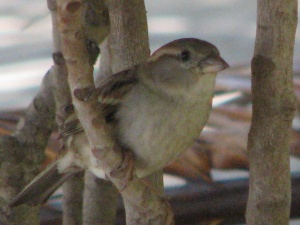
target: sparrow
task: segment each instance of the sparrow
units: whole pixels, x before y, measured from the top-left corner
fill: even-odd
[[[95,91],[99,104],[99,109],[103,112],[106,121],[111,128],[113,136],[121,147],[132,152],[134,157],[134,167],[137,176],[141,178],[163,168],[178,157],[185,150],[193,144],[202,130],[211,112],[215,81],[217,73],[229,67],[229,66],[221,56],[217,47],[206,41],[193,38],[182,38],[168,43],[157,50],[146,61],[127,70],[114,74],[104,81]],[[23,204],[35,205],[43,202],[66,180],[83,169],[89,169],[99,178],[105,177],[103,170],[97,166],[97,159],[93,156],[87,139],[79,121],[74,114],[67,119],[61,134],[67,141],[68,150],[62,154],[21,191],[10,203],[11,207]]]

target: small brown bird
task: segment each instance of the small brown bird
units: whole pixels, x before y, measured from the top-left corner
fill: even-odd
[[[112,124],[114,137],[121,146],[133,152],[135,169],[137,176],[144,177],[162,168],[175,159],[186,149],[192,145],[202,130],[210,114],[216,74],[230,66],[222,59],[218,50],[214,45],[202,40],[191,38],[186,38],[173,41],[163,46],[153,53],[146,62],[127,70],[113,75],[103,82],[97,89],[99,103],[105,115],[107,123]],[[97,177],[104,178],[104,173],[96,164],[96,160],[91,151],[87,139],[77,118],[74,115],[67,120],[62,136],[68,136],[68,142],[69,150],[48,167],[21,192],[13,200],[9,206],[14,206],[25,203],[30,204],[36,204],[44,201],[67,179],[80,170],[89,168]]]

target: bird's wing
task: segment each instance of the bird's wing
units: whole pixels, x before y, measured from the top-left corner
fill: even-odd
[[[96,90],[97,97],[98,102],[100,103],[100,107],[105,117],[107,123],[116,121],[115,115],[121,103],[123,98],[127,95],[138,82],[138,77],[136,72],[137,66],[132,68],[115,74],[111,76],[103,82],[100,85]]]
[[[83,169],[81,168],[74,167],[62,173],[58,171],[58,160],[56,160],[43,171],[19,193],[11,202],[8,206],[13,207],[25,203],[31,205],[35,205],[43,202],[48,199],[51,194],[65,181]],[[118,107],[121,103],[121,101],[132,89],[138,82],[136,75],[135,67],[132,69],[123,71],[113,75],[107,79],[96,89],[96,93],[100,107],[103,111],[105,118],[107,122],[113,122],[115,119],[114,115],[116,112]],[[65,121],[64,126],[60,134],[60,137],[66,137],[82,131],[83,129],[78,119],[74,113]]]
[[[71,135],[82,131],[83,129],[75,113],[71,115],[66,119],[66,120],[63,125],[63,127],[60,133],[59,138],[61,138],[66,137]]]
[[[127,95],[138,82],[139,80],[136,72],[137,66],[132,68],[115,74],[104,80],[96,90],[95,94],[96,94],[99,105],[103,113],[107,123],[113,122],[117,119],[115,115],[121,103],[123,98]],[[78,119],[75,114],[74,114],[65,121],[64,126],[60,134],[60,137],[65,137],[82,131],[83,129]]]
[[[136,71],[137,67],[133,67],[133,68],[115,74],[104,80],[96,90],[98,101],[101,104],[105,104],[114,105],[119,104],[126,94],[130,92],[134,86],[138,83],[138,77]]]

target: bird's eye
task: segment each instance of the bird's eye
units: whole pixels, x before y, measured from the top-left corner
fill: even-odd
[[[184,62],[188,61],[191,57],[191,55],[190,51],[186,50],[183,50],[180,54],[180,60]]]

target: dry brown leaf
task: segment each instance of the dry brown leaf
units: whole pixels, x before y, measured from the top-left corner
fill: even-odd
[[[205,181],[208,182],[212,182],[212,180],[210,174],[211,167],[210,152],[205,149],[206,148],[200,147],[204,144],[198,141],[194,143],[194,145],[181,155],[181,157],[167,166],[164,170],[165,172],[178,175],[184,177],[188,179],[195,180],[201,178]]]

